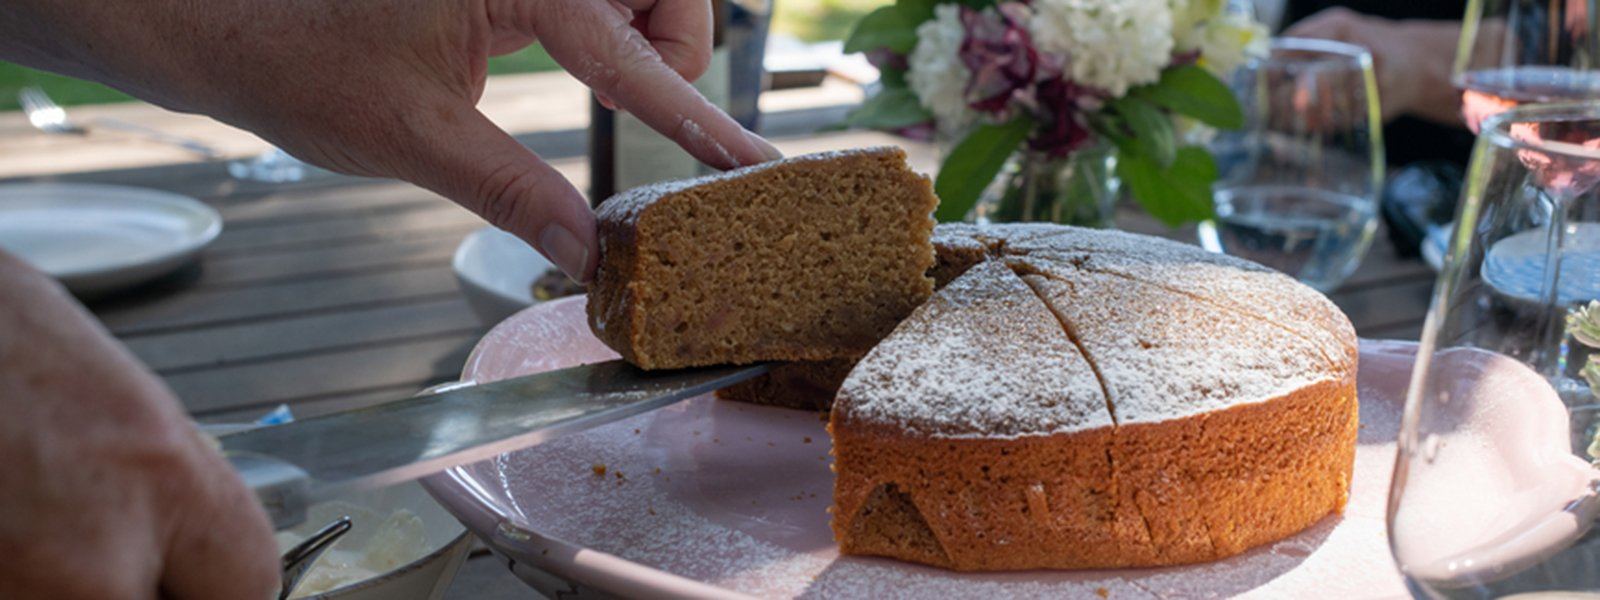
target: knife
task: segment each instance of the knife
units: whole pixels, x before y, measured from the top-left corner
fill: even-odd
[[[277,529],[286,529],[304,521],[308,506],[344,493],[400,483],[649,411],[766,373],[767,365],[726,366],[664,371],[643,371],[618,359],[482,384],[470,384],[360,409],[229,434],[219,438],[225,455],[258,497]]]

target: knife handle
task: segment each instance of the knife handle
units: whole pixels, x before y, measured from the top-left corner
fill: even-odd
[[[244,452],[229,452],[225,455],[236,471],[256,495],[262,507],[266,510],[275,530],[288,529],[305,521],[310,500],[311,479],[308,473],[294,464],[264,455]]]

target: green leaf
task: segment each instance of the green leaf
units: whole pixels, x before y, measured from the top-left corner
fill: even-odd
[[[1143,155],[1118,155],[1117,172],[1124,184],[1128,185],[1135,199],[1149,214],[1172,228],[1187,223],[1213,217],[1212,185],[1217,177],[1217,169],[1209,152],[1199,146],[1186,146],[1177,150],[1172,164],[1164,169]]]
[[[909,53],[915,46],[917,40],[915,30],[917,23],[910,21],[897,6],[892,5],[878,8],[865,16],[857,23],[844,45],[843,52],[848,53],[863,52],[883,48],[899,53]]]
[[[1158,82],[1134,90],[1133,94],[1174,112],[1193,118],[1211,126],[1223,129],[1237,129],[1243,126],[1244,118],[1242,110],[1232,91],[1222,81],[1205,69],[1192,65],[1185,65],[1164,70]]]
[[[921,105],[913,92],[905,87],[894,88],[886,87],[878,93],[868,98],[846,118],[846,123],[854,127],[884,129],[896,129],[922,123],[932,119],[933,115]]]
[[[903,19],[914,29],[923,22],[933,19],[935,15],[934,8],[939,0],[897,0],[894,4],[899,11]]]
[[[906,69],[886,68],[881,68],[879,82],[886,88],[906,88],[908,84],[906,80]]]
[[[1172,164],[1176,151],[1176,143],[1171,118],[1153,103],[1135,96],[1127,96],[1111,103],[1111,107],[1132,131],[1134,135],[1131,146],[1140,154],[1164,168]]]
[[[984,124],[976,128],[954,147],[944,160],[935,182],[935,190],[941,201],[935,214],[938,221],[951,222],[963,220],[974,205],[983,191],[995,178],[1007,160],[1027,138],[1034,126],[1033,120],[1026,116],[1021,116],[1009,122],[997,125]]]

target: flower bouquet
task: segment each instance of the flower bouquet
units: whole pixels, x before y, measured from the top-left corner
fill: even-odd
[[[1229,13],[1222,0],[898,0],[863,17],[845,43],[845,52],[864,52],[880,70],[882,88],[848,117],[851,126],[930,133],[956,141],[947,154],[934,185],[942,201],[936,217],[942,221],[962,220],[1005,169],[1011,177],[1001,185],[1001,210],[1008,220],[1065,220],[1056,199],[1038,200],[1037,196],[1114,196],[1118,180],[1148,213],[1171,226],[1212,216],[1211,187],[1218,168],[1203,144],[1215,128],[1240,128],[1244,122],[1240,106],[1220,76],[1268,50],[1266,29],[1247,15]]]

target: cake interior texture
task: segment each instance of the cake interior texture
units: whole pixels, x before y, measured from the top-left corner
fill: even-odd
[[[927,178],[910,170],[900,149],[880,148],[796,157],[700,179],[636,188],[604,202],[598,212],[603,255],[589,303],[591,329],[626,359],[645,369],[784,360],[821,361],[862,356],[933,291],[926,273],[934,261],[929,239],[936,202]]]

